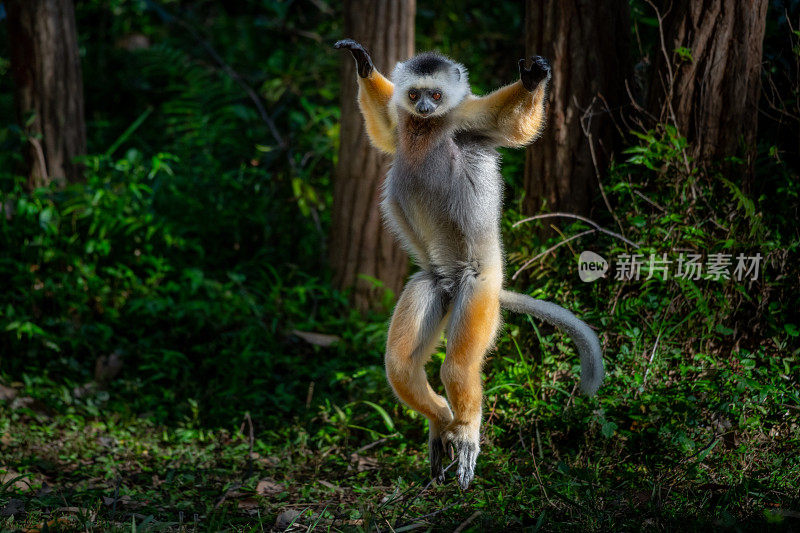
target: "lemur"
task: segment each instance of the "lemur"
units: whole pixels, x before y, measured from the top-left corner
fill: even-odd
[[[378,72],[365,49],[353,39],[339,40],[334,47],[349,49],[356,61],[359,89],[358,100],[369,138],[378,149],[395,156],[384,184],[381,210],[386,223],[421,269],[409,278],[394,309],[388,332],[385,360],[387,378],[398,398],[429,420],[429,453],[432,478],[443,483],[445,446],[452,445],[458,460],[457,479],[463,490],[472,482],[479,446],[483,391],[480,372],[486,353],[492,348],[500,323],[500,307],[536,316],[566,331],[576,343],[581,361],[581,389],[590,396],[598,390],[604,374],[601,348],[597,336],[589,326],[559,305],[502,289],[504,264],[500,235],[503,181],[500,173],[497,146],[522,147],[536,140],[544,128],[551,68],[547,59],[535,56],[529,68],[523,58],[519,62],[520,80],[480,98],[471,92],[465,67],[438,53],[426,52],[397,64],[389,80]],[[448,400],[435,392],[428,382],[424,367],[447,329],[446,356],[439,372]]]

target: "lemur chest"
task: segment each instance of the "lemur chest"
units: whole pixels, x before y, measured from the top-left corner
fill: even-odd
[[[419,135],[402,144],[393,166],[393,175],[389,177],[408,193],[426,198],[432,197],[441,202],[442,198],[459,198],[462,192],[480,199],[484,199],[495,192],[494,183],[499,175],[497,168],[496,153],[492,155],[488,150],[481,150],[474,146],[460,144],[451,136],[433,140]]]
[[[454,135],[437,139],[415,138],[408,142],[401,140],[398,152],[387,180],[386,195],[400,205],[413,229],[420,234],[446,235],[450,238],[469,235],[496,225],[498,220],[501,200],[502,182],[499,172],[496,152],[475,143],[461,143]]]

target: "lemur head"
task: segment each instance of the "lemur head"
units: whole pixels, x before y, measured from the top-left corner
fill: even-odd
[[[465,67],[436,52],[426,52],[398,64],[392,74],[392,80],[395,85],[392,101],[393,104],[419,117],[430,117],[443,115],[459,104],[470,91]]]

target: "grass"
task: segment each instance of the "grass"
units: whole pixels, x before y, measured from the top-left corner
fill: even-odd
[[[121,410],[114,401],[115,389],[104,391],[32,376],[3,389],[6,400],[0,404],[3,480],[0,492],[0,524],[4,530],[29,530],[46,524],[64,530],[117,531],[302,531],[521,530],[707,530],[713,528],[796,528],[800,522],[800,432],[796,358],[768,358],[744,352],[724,366],[712,357],[668,352],[650,362],[642,358],[609,360],[609,377],[596,398],[576,397],[568,360],[545,348],[541,365],[514,348],[516,326],[511,318],[496,354],[489,360],[483,443],[475,484],[463,493],[452,479],[440,487],[428,483],[424,421],[385,397],[345,405],[317,404],[317,412],[299,413],[291,424],[251,418],[249,413],[231,411],[229,427],[205,427],[192,417],[168,427]],[[651,364],[646,382],[636,386],[634,367]],[[544,346],[558,346],[561,337],[542,331]]]

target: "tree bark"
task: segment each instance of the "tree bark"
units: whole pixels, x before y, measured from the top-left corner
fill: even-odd
[[[370,145],[358,107],[355,64],[350,54],[342,53],[341,84],[341,121],[339,159],[336,172],[330,254],[330,258],[334,273],[333,284],[340,289],[353,288],[353,303],[360,311],[378,307],[382,290],[369,281],[359,276],[364,275],[380,280],[386,287],[398,294],[408,267],[408,259],[393,236],[384,228],[379,211],[381,188],[390,160]],[[396,63],[413,55],[415,6],[415,0],[350,0],[345,2],[345,15],[344,36],[362,43],[370,54],[377,69],[387,76]]]
[[[81,179],[81,167],[72,160],[86,152],[86,134],[84,117],[83,90],[73,0],[6,0],[10,45],[10,59],[12,75],[15,83],[15,102],[19,121],[25,128],[29,141],[25,152],[29,189],[46,185],[51,181],[70,182]]]
[[[692,156],[702,161],[721,159],[739,152],[740,143],[744,144],[746,157],[752,161],[755,151],[758,103],[761,86],[761,62],[768,0],[673,0],[667,4],[667,10],[661,8],[663,44],[659,42],[654,53],[654,63],[647,104],[648,110],[662,122],[674,123],[690,143]],[[682,58],[677,49],[685,49]]]
[[[564,211],[577,214],[588,214],[598,182],[598,173],[604,173],[618,137],[610,113],[616,113],[625,101],[625,79],[628,74],[628,37],[630,30],[628,0],[527,0],[526,5],[526,49],[528,56],[541,55],[551,59],[553,75],[549,97],[548,126],[541,138],[527,150],[524,186],[526,191],[525,208],[528,213],[537,213],[544,207],[549,211]]]

